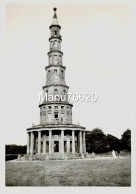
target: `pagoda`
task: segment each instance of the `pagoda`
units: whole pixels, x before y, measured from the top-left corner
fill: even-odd
[[[73,104],[69,102],[68,95],[69,88],[66,84],[65,77],[66,66],[64,66],[62,61],[63,53],[61,50],[61,46],[62,38],[60,34],[61,27],[58,22],[56,11],[58,9],[54,8],[54,13],[53,20],[49,28],[50,30],[50,37],[49,39],[50,49],[48,53],[48,64],[45,68],[46,74],[46,83],[43,87],[43,92],[45,97],[39,106],[40,110],[40,124],[32,126],[31,128],[27,128],[27,155],[33,156],[33,158],[41,158],[45,159],[50,158],[50,159],[55,158],[61,159],[70,158],[77,158],[79,157],[84,158],[86,154],[85,128],[85,127],[72,123],[72,112]],[[52,96],[52,100],[48,98]]]

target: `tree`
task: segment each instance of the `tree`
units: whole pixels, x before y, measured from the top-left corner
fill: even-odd
[[[120,139],[119,139],[116,137],[110,134],[107,135],[107,139],[110,149],[109,147],[110,152],[112,150],[121,150],[121,144]]]
[[[24,146],[13,144],[9,145],[6,145],[6,154],[26,154],[26,145]]]
[[[108,151],[110,147],[109,146],[106,135],[105,135],[101,129],[97,128],[94,129],[94,130],[86,132],[86,144],[87,152],[91,153],[92,151],[98,153],[100,153]]]
[[[128,129],[122,134],[121,141],[122,149],[126,149],[131,150],[131,131],[132,130]]]

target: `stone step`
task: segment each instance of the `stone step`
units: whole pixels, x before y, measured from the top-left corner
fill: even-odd
[[[28,155],[24,155],[24,156],[20,158],[20,161],[28,160],[32,161],[33,160],[42,160],[40,161],[44,160],[42,161],[47,160],[60,160],[75,159],[84,158],[86,157],[85,154],[81,153],[83,154],[75,153],[76,154],[68,153],[64,153],[64,155],[60,153],[55,153],[51,154],[45,154],[37,155],[39,154]]]

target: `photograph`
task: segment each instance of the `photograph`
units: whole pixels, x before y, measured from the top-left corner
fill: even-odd
[[[56,2],[48,3],[16,3],[6,3],[5,46],[5,62],[2,68],[2,117],[3,119],[2,128],[4,135],[5,179],[5,188],[18,187],[77,187],[91,188],[94,187],[126,187],[130,188],[132,185],[132,159],[133,157],[131,153],[132,141],[131,137],[135,128],[135,90],[134,73],[135,69],[132,61],[130,4],[124,3],[71,3],[60,3]]]

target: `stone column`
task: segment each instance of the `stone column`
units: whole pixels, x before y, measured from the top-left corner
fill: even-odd
[[[67,152],[70,152],[70,137],[68,137],[67,140]]]
[[[61,153],[64,154],[64,130],[61,130]]]
[[[31,132],[31,147],[30,154],[33,154],[34,143],[33,132]]]
[[[44,135],[43,138],[43,154],[47,153],[46,152],[46,135]]]
[[[38,131],[38,155],[42,154],[41,153],[41,131]]]
[[[86,145],[85,134],[85,130],[83,133],[83,152],[86,153]]]
[[[78,140],[77,138],[77,145],[78,151],[80,154],[80,131],[79,131],[77,136]]]
[[[54,140],[53,137],[51,142],[52,150],[51,152],[53,155],[54,151]]]
[[[50,129],[49,134],[49,154],[52,154],[52,131]]]
[[[30,134],[31,133],[27,132],[27,154],[30,154]]]
[[[36,134],[34,132],[33,136],[34,134],[34,154],[36,154]]]
[[[82,147],[82,131],[78,132],[80,133],[80,153],[82,153],[83,152]]]
[[[72,153],[75,154],[75,131],[73,129],[72,134]]]
[[[59,153],[61,153],[61,139],[59,139]]]

